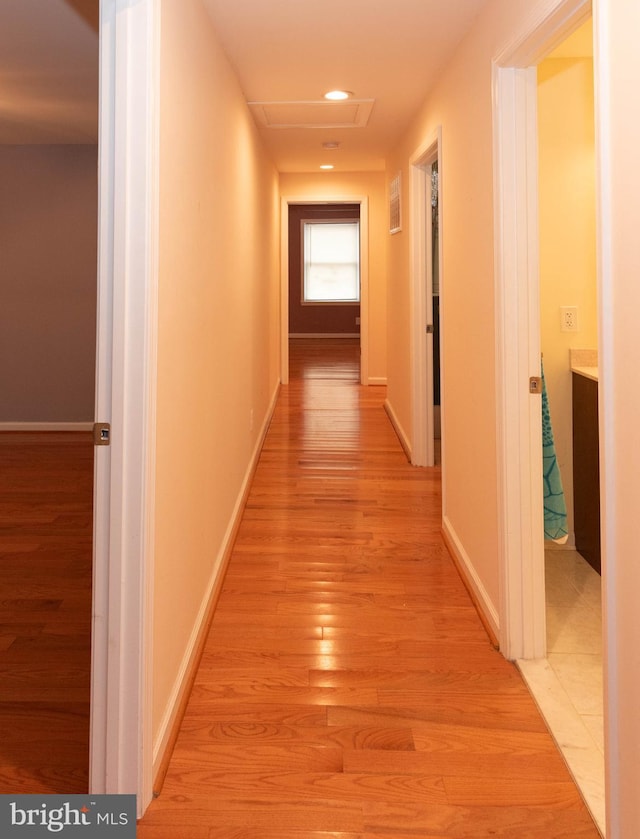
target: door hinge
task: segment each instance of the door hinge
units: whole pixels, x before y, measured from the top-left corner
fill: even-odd
[[[94,445],[99,446],[109,446],[111,441],[111,429],[109,423],[94,423],[93,430],[93,435]]]
[[[431,334],[434,332],[434,328],[433,324],[428,324],[426,327],[426,332],[427,334]]]
[[[529,392],[532,394],[542,394],[542,377],[530,377],[529,382]]]

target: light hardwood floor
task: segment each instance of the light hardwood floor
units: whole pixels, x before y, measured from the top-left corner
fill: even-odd
[[[0,446],[0,794],[31,793],[81,793],[87,791],[88,775],[92,544],[93,445],[90,434],[1,433]]]
[[[599,834],[517,670],[493,648],[441,539],[440,469],[414,469],[408,464],[383,408],[385,388],[358,386],[357,342],[298,342],[291,346],[291,384],[283,388],[259,464],[203,657],[162,792],[137,828],[139,839],[477,839],[494,836],[516,839],[595,839]]]

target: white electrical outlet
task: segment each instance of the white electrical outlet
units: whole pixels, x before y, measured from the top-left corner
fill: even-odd
[[[578,308],[574,306],[569,307],[560,307],[560,313],[561,331],[568,332],[578,332]]]

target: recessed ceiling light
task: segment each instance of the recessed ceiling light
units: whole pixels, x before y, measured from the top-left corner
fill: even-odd
[[[333,90],[325,93],[324,98],[335,101],[344,100],[348,99],[353,95],[351,92],[343,90]]]
[[[322,143],[322,147],[327,150],[335,150],[339,149],[340,145],[340,141],[328,141]]]
[[[326,170],[330,170],[334,168],[335,167],[331,164],[324,164],[320,166],[320,169]]]

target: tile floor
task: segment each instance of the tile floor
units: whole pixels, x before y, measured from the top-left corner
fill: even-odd
[[[547,613],[547,659],[517,662],[557,742],[601,832],[605,831],[603,705],[600,577],[575,550],[546,550],[545,555]]]

